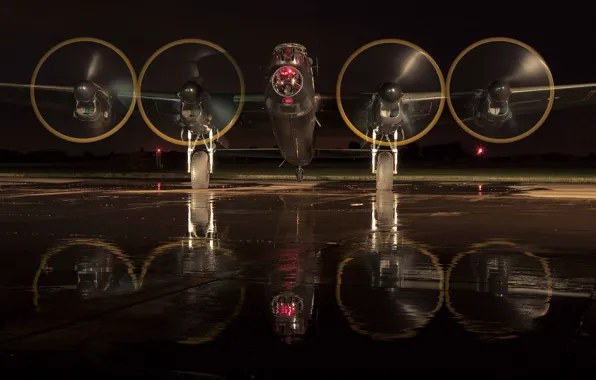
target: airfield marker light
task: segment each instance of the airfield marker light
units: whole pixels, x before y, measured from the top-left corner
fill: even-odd
[[[161,148],[157,148],[156,151],[155,158],[156,156],[156,169],[158,170],[162,168],[161,158],[162,154],[162,152]]]
[[[283,103],[286,104],[291,104],[293,103],[293,99],[289,97],[285,97],[287,98],[283,98]]]

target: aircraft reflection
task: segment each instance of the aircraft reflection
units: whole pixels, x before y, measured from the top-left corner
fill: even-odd
[[[170,254],[174,254],[175,260],[164,259],[157,270],[161,275],[173,275],[192,276],[211,275],[215,273],[233,268],[234,259],[231,251],[220,244],[222,236],[218,232],[214,209],[213,194],[205,192],[191,193],[187,202],[187,235],[181,241],[169,242],[158,247],[144,260],[139,281],[140,287],[142,287],[148,271],[156,258]]]
[[[275,255],[278,259],[275,283],[282,284],[277,288],[278,293],[274,295],[271,301],[271,311],[274,318],[274,330],[283,341],[288,344],[295,343],[303,338],[309,325],[313,322],[312,318],[315,298],[314,284],[319,282],[316,267],[316,258],[318,253],[314,245],[315,241],[314,235],[315,217],[314,212],[304,209],[309,197],[287,195],[278,197],[285,204],[278,220],[275,242],[282,241],[283,243],[275,245]]]
[[[336,289],[336,300],[352,330],[375,339],[384,340],[413,337],[427,324],[442,305],[443,272],[436,257],[424,246],[407,240],[400,230],[397,194],[378,192],[372,205],[371,233],[364,247],[357,247],[338,265]]]
[[[43,255],[33,280],[33,304],[39,312],[40,282],[44,283],[44,287],[57,286],[63,289],[75,289],[82,299],[88,299],[102,296],[132,292],[138,289],[138,284],[133,265],[129,258],[117,247],[100,239],[87,239],[79,238],[75,239],[68,239],[52,248]],[[73,255],[62,255],[64,260],[50,259],[69,250],[75,247],[77,252]],[[127,274],[119,272],[116,258],[125,264]],[[77,285],[45,285],[64,282],[73,282]]]
[[[515,338],[534,329],[538,320],[549,312],[553,282],[548,260],[536,256],[511,242],[499,240],[491,240],[473,246],[470,250],[454,257],[446,273],[447,307],[457,321],[466,329],[484,340],[495,340]]]
[[[211,192],[198,192],[190,194],[187,204],[187,235],[181,241],[165,243],[151,252],[143,262],[139,279],[139,289],[144,286],[150,267],[158,281],[173,275],[175,279],[181,276],[192,278],[212,277],[218,273],[234,269],[235,259],[232,251],[222,246],[221,241],[226,235],[225,228],[222,234],[219,233],[215,215],[214,196]],[[245,285],[237,282],[221,280],[205,286],[192,286],[178,294],[176,300],[165,312],[176,317],[165,319],[169,322],[161,327],[172,336],[182,337],[177,342],[184,344],[202,344],[215,340],[239,314],[245,302]]]

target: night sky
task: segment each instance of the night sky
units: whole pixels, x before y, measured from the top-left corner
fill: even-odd
[[[242,70],[249,93],[262,93],[264,85],[259,67],[267,63],[273,47],[280,42],[294,41],[306,45],[311,55],[318,58],[320,67],[316,83],[318,92],[334,94],[336,80],[342,65],[352,52],[370,41],[382,38],[398,38],[408,40],[420,46],[433,56],[446,76],[452,61],[465,47],[482,38],[498,36],[516,38],[532,46],[545,58],[557,84],[589,83],[596,82],[594,63],[596,48],[592,41],[596,26],[588,20],[587,12],[573,9],[549,11],[546,4],[531,11],[520,11],[518,7],[499,2],[472,7],[440,5],[440,9],[433,9],[432,2],[418,2],[416,6],[399,3],[361,2],[362,6],[348,10],[338,2],[321,4],[297,1],[260,2],[238,6],[231,2],[180,1],[154,2],[52,2],[41,8],[32,2],[3,3],[0,27],[0,44],[3,53],[0,62],[0,82],[28,83],[39,59],[49,48],[63,40],[84,36],[100,38],[113,43],[129,57],[138,75],[149,56],[162,45],[181,38],[198,38],[210,40],[232,53]],[[424,145],[461,141],[465,148],[472,150],[478,144],[487,145],[489,155],[558,152],[586,155],[596,150],[596,108],[554,112],[539,130],[521,142],[503,145],[484,144],[469,136],[455,124],[437,126],[418,143]],[[26,150],[59,149],[78,154],[87,151],[98,153],[130,151],[143,148],[183,149],[163,141],[146,127],[142,120],[132,120],[113,136],[99,143],[77,144],[62,141],[45,130],[35,117],[30,107],[0,106],[0,149]],[[270,127],[261,132],[236,130],[228,134],[233,147],[274,146]],[[349,141],[358,141],[339,119],[316,141],[321,148],[347,147]],[[167,64],[160,64],[155,86],[168,87],[164,80],[180,81],[180,70],[173,67],[169,73]],[[62,70],[73,72],[88,63],[78,61],[75,53]],[[370,63],[378,71],[386,70],[391,60]],[[365,79],[357,87],[368,88]],[[54,65],[53,71],[60,71],[60,65]],[[378,84],[370,83],[373,92]]]

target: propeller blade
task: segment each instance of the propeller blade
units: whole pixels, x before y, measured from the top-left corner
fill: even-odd
[[[209,95],[205,95],[205,106],[207,110],[213,117],[213,122],[215,127],[220,131],[226,127],[232,120],[235,115],[237,108],[235,104],[232,99],[227,99],[220,97]]]
[[[92,55],[87,66],[85,78],[85,79],[93,82],[101,68],[101,55],[99,51],[95,51]]]
[[[195,49],[191,56],[191,59],[188,61],[190,69],[189,70],[189,80],[195,81],[198,85],[203,85],[204,80],[201,76],[200,67],[201,61],[208,57],[214,56],[217,51],[209,47],[206,47],[201,45]]]

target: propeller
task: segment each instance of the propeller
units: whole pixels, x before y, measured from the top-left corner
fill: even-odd
[[[87,143],[99,141],[110,136],[125,124],[132,111],[134,100],[134,84],[135,78],[128,60],[121,51],[106,41],[92,38],[77,38],[60,43],[50,50],[39,62],[35,78],[35,99],[36,115],[42,124],[56,136],[65,140],[78,143]],[[115,108],[113,98],[122,101],[122,107]],[[121,94],[127,94],[127,97],[117,98]]]
[[[397,127],[400,141],[416,139],[422,136],[422,132],[427,130],[435,114],[417,118],[407,116],[409,105],[404,103],[407,94],[434,92],[440,94],[441,88],[441,80],[430,56],[416,46],[402,40],[378,40],[370,43],[357,50],[347,61],[340,76],[340,91],[337,95],[340,99],[346,115],[344,119],[350,128],[355,127],[357,131],[371,138],[371,129],[378,129],[377,140],[387,141],[387,138],[393,139],[394,132]],[[386,127],[377,128],[381,124]]]
[[[542,58],[529,46],[519,41],[506,38],[492,38],[479,41],[465,49],[452,64],[447,80],[448,86],[450,111],[460,126],[470,134],[485,141],[499,143],[512,142],[528,136],[541,125],[548,110],[549,91],[527,91],[527,93],[516,93],[516,89],[538,87],[549,89],[552,78],[548,67]]]
[[[172,42],[167,49],[161,49],[159,54],[153,56],[145,65],[141,86],[142,112],[151,129],[162,138],[178,145],[186,145],[185,134],[180,135],[180,126],[190,127],[191,132],[204,135],[209,126],[214,127],[214,134],[224,130],[235,117],[237,110],[233,97],[241,92],[237,80],[240,76],[230,61],[227,53],[222,53],[223,50],[201,40],[188,39]],[[183,108],[199,110],[194,106],[199,104],[205,113],[196,112],[192,120],[180,114],[181,108],[177,100],[181,101]],[[157,108],[157,114],[146,114],[155,112]]]

